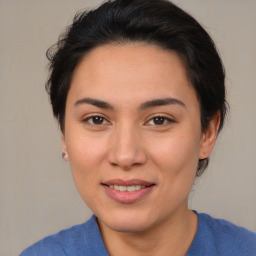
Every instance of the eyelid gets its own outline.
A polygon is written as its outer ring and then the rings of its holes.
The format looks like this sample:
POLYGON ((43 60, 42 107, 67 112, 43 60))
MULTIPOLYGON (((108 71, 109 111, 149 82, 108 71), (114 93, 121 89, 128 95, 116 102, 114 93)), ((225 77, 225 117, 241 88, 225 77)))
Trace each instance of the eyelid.
POLYGON ((112 123, 109 121, 108 120, 104 115, 96 113, 93 114, 87 115, 80 120, 82 121, 80 122, 85 123, 93 127, 98 127, 108 125, 112 123), (99 117, 103 119, 105 119, 103 120, 107 122, 106 123, 100 124, 96 125, 98 124, 92 124, 87 121, 89 120, 94 117, 99 117))
MULTIPOLYGON (((167 117, 166 114, 154 114, 154 115, 149 117, 145 123, 146 124, 148 123, 155 118, 159 117, 162 118, 163 118, 169 122, 167 124, 157 125, 155 124, 154 126, 162 127, 171 123, 175 123, 176 121, 176 120, 168 115, 167 117)), ((151 126, 153 126, 152 124, 151 126)))
MULTIPOLYGON (((92 113, 94 114, 89 114, 81 118, 81 122, 93 127, 98 127, 102 126, 111 125, 111 123, 108 119, 108 118, 101 114, 97 113, 92 113), (99 117, 103 119, 103 123, 101 124, 92 124, 87 120, 89 120, 94 117, 99 117)), ((144 122, 144 125, 155 126, 159 127, 159 128, 167 125, 171 123, 175 123, 176 121, 172 116, 171 118, 169 114, 167 117, 167 114, 155 114, 148 117, 146 122, 144 122), (167 123, 156 125, 158 124, 148 124, 150 121, 154 119, 155 118, 162 118, 166 121, 165 122, 167 121, 167 123)))

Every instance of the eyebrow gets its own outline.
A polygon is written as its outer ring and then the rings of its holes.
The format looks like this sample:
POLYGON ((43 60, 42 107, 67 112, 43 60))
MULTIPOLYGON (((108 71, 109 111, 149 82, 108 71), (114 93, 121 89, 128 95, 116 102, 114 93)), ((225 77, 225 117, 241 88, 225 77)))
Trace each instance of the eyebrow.
POLYGON ((90 104, 100 108, 107 109, 114 109, 114 107, 108 103, 104 101, 96 99, 90 98, 84 98, 82 99, 81 99, 75 102, 75 106, 77 106, 83 104, 90 104))
POLYGON ((148 101, 145 102, 140 105, 139 110, 144 110, 150 108, 159 106, 172 105, 177 104, 181 106, 185 107, 185 104, 181 101, 175 98, 164 98, 160 99, 155 99, 148 101))
MULTIPOLYGON (((186 107, 184 103, 181 101, 175 98, 161 98, 159 99, 155 99, 147 101, 141 104, 138 109, 140 111, 145 110, 149 108, 160 106, 171 105, 176 105, 176 104, 181 106, 186 107)), ((106 109, 110 109, 114 110, 114 106, 104 101, 96 99, 90 98, 84 98, 75 102, 75 106, 77 106, 83 104, 90 104, 95 106, 99 108, 106 109)))

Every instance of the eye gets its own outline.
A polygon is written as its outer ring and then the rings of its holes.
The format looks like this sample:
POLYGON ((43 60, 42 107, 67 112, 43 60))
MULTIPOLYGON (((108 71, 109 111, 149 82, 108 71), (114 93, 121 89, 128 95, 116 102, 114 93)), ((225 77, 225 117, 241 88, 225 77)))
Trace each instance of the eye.
POLYGON ((86 118, 82 121, 85 123, 88 123, 90 125, 97 126, 104 125, 109 123, 104 117, 100 116, 91 116, 86 118))
POLYGON ((155 126, 162 126, 175 121, 173 121, 173 120, 167 117, 161 116, 157 116, 152 118, 147 122, 148 125, 155 126))

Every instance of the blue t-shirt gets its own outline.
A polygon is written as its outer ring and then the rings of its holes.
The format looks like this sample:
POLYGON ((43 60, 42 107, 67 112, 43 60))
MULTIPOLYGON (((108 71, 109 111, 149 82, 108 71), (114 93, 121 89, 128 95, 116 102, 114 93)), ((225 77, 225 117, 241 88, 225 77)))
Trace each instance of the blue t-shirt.
MULTIPOLYGON (((250 231, 242 227, 237 226, 225 220, 212 218, 212 217, 206 214, 196 212, 198 216, 198 223, 197 232, 190 248, 186 255, 187 256, 214 256, 218 255, 225 256, 256 256, 256 233, 250 231)), ((19 256, 100 256, 109 256, 104 244, 95 216, 93 215, 88 221, 83 224, 77 225, 53 235, 47 237, 39 241, 22 252, 19 256)))

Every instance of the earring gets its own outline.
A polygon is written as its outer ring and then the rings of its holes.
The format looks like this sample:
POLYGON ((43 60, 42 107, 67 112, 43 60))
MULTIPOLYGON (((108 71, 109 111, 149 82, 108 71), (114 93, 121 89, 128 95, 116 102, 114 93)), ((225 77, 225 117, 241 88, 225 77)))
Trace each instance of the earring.
POLYGON ((68 160, 68 156, 67 152, 62 152, 62 157, 66 162, 68 160))

